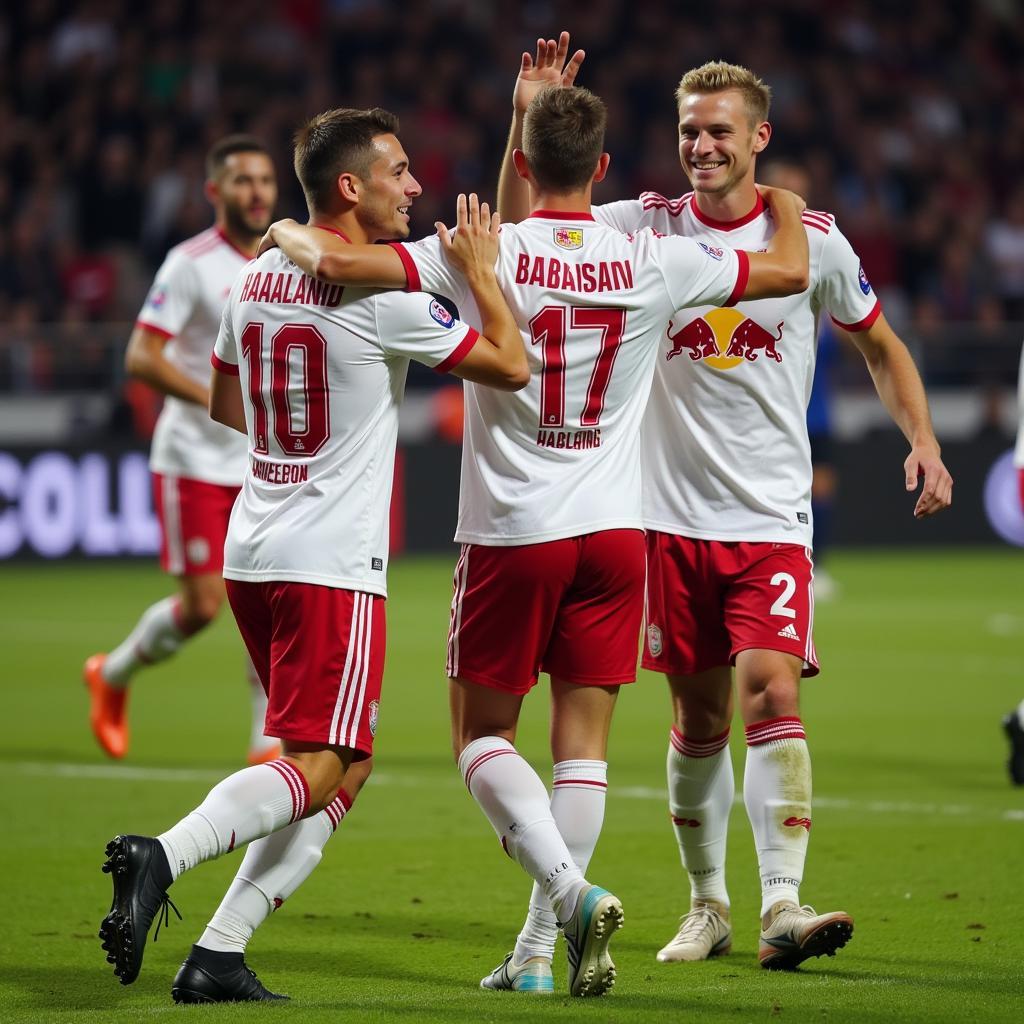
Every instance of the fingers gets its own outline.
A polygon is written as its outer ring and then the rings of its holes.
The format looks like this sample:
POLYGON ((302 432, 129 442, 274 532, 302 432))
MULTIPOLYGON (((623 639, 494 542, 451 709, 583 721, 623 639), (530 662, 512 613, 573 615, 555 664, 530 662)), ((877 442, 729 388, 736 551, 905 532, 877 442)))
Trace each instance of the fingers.
POLYGON ((457 210, 456 225, 457 229, 464 229, 467 224, 468 211, 467 206, 467 197, 465 193, 460 193, 457 198, 457 210))
POLYGON ((521 64, 520 73, 528 72, 532 69, 534 65, 532 57, 529 53, 524 51, 521 58, 521 64))
POLYGON ((568 51, 570 36, 568 31, 562 31, 557 42, 554 57, 556 66, 560 68, 564 66, 568 51))
POLYGON ((919 477, 923 477, 922 492, 915 505, 914 516, 919 519, 930 516, 950 506, 952 502, 952 489, 953 481, 951 476, 941 460, 931 461, 908 459, 907 468, 907 490, 913 490, 919 477))
POLYGON ((916 487, 921 470, 920 463, 912 456, 905 461, 906 491, 913 491, 916 487))
POLYGON ((585 52, 581 49, 575 52, 562 74, 561 83, 563 87, 571 87, 574 83, 581 66, 585 58, 585 52))
POLYGON ((448 227, 443 223, 438 220, 434 225, 443 250, 450 250, 452 243, 448 227))

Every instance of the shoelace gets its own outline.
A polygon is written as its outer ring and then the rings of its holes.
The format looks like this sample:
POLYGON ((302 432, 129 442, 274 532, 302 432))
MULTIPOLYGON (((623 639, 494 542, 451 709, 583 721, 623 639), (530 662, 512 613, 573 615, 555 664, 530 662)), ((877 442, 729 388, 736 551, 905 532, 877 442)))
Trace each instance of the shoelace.
POLYGON ((170 910, 173 909, 179 920, 183 920, 182 916, 165 891, 161 899, 161 904, 156 913, 156 927, 152 941, 156 942, 158 938, 162 924, 169 927, 169 918, 170 910))
POLYGON ((681 918, 676 938, 681 939, 692 934, 695 939, 704 930, 712 925, 712 915, 719 916, 711 907, 703 906, 693 909, 681 918))

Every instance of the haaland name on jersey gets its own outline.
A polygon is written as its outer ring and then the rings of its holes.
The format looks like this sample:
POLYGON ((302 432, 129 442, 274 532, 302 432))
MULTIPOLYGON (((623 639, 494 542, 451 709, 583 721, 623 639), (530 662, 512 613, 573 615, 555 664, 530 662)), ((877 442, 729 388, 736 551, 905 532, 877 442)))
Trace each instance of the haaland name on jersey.
POLYGON ((334 308, 340 304, 344 287, 323 282, 304 275, 256 271, 247 275, 241 290, 239 301, 254 302, 313 305, 334 308))

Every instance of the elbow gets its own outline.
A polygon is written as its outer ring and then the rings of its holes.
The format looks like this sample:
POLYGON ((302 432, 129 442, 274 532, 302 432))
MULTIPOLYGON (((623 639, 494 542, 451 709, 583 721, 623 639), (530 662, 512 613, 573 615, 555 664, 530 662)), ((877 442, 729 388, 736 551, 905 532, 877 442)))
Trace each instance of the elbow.
POLYGON ((800 268, 790 273, 787 277, 785 294, 798 294, 807 290, 810 284, 809 268, 805 265, 800 268))
POLYGON ((124 366, 126 374, 131 377, 138 377, 142 375, 144 367, 144 361, 137 349, 130 345, 125 353, 124 366))
POLYGON ((524 389, 529 383, 531 379, 531 374, 528 364, 524 361, 522 366, 514 373, 510 376, 507 390, 514 392, 524 389))

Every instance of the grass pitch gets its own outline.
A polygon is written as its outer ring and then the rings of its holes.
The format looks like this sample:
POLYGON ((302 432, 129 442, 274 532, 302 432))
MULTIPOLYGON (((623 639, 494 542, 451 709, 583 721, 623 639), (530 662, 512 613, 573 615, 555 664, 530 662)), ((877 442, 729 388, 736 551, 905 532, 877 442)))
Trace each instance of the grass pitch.
MULTIPOLYGON (((604 833, 589 874, 623 899, 627 923, 612 944, 620 979, 609 997, 589 1002, 565 998, 561 947, 555 963, 557 995, 546 999, 479 991, 478 982, 510 949, 525 910, 530 882, 501 852, 488 824, 466 793, 449 754, 443 665, 452 560, 405 560, 392 567, 388 664, 378 738, 377 771, 307 884, 256 935, 247 958, 270 988, 293 996, 290 1005, 177 1008, 169 1000, 170 980, 238 866, 237 854, 203 866, 174 885, 173 897, 185 916, 149 944, 140 980, 122 989, 104 961, 95 931, 110 902, 110 880, 99 871, 104 843, 115 831, 159 832, 198 803, 212 784, 238 766, 246 745, 248 710, 239 643, 229 614, 172 661, 137 677, 131 700, 132 750, 120 765, 107 761, 91 741, 79 673, 83 657, 118 641, 146 604, 167 593, 166 581, 152 565, 4 567, 0 594, 5 718, 0 843, 0 1022, 108 1022, 176 1018, 205 1021, 610 1021, 1018 1021, 1024 1018, 1024 793, 1008 786, 999 717, 1024 697, 1024 609, 1021 555, 1004 551, 836 554, 830 568, 844 587, 840 600, 817 608, 816 638, 824 673, 804 687, 804 709, 815 773, 815 821, 802 896, 822 910, 847 909, 857 920, 853 941, 834 959, 810 960, 793 975, 763 972, 756 963, 758 884, 750 831, 741 805, 733 809, 729 865, 734 927, 733 955, 701 965, 658 965, 653 954, 673 933, 688 893, 667 819, 663 768, 670 715, 663 682, 649 674, 623 692, 611 738, 609 799, 604 833)), ((528 701, 518 745, 548 779, 543 684, 528 701)), ((735 728, 732 751, 742 772, 742 729, 735 728)))

